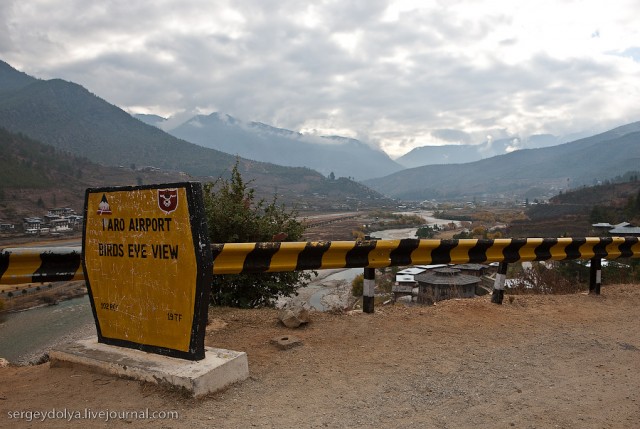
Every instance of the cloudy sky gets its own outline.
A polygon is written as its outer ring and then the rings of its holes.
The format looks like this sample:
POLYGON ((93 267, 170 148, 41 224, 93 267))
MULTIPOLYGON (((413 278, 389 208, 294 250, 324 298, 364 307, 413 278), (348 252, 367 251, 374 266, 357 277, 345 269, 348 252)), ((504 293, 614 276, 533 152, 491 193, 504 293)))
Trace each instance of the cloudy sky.
POLYGON ((130 112, 182 117, 219 111, 242 119, 313 134, 338 134, 371 142, 396 157, 416 146, 451 143, 479 143, 486 139, 547 133, 562 135, 585 131, 597 132, 640 119, 640 2, 636 0, 421 0, 346 0, 324 1, 280 0, 1 0, 0 5, 0 58, 22 71, 41 79, 60 78, 81 84, 95 94, 130 112))

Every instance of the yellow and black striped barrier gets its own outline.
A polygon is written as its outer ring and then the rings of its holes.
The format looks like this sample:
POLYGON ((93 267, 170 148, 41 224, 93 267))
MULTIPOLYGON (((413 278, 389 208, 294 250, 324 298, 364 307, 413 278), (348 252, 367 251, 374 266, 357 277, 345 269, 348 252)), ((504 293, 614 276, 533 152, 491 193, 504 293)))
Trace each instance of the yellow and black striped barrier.
MULTIPOLYGON (((375 268, 424 264, 444 264, 539 261, 552 260, 640 258, 640 242, 638 237, 584 237, 570 238, 478 239, 445 240, 417 239, 316 242, 280 242, 212 244, 213 274, 261 273, 340 268, 375 268)), ((80 247, 53 247, 49 248, 17 248, 3 249, 0 253, 0 284, 13 284, 83 279, 80 247)))
POLYGON ((424 264, 446 264, 503 262, 510 263, 528 261, 586 259, 611 259, 640 257, 640 243, 637 237, 586 237, 572 238, 479 239, 443 240, 418 239, 322 242, 236 243, 213 244, 214 274, 232 274, 363 267, 370 268, 424 264))
POLYGON ((42 248, 5 248, 0 253, 0 284, 13 284, 36 283, 59 281, 84 280, 81 262, 81 247, 44 247, 42 248))

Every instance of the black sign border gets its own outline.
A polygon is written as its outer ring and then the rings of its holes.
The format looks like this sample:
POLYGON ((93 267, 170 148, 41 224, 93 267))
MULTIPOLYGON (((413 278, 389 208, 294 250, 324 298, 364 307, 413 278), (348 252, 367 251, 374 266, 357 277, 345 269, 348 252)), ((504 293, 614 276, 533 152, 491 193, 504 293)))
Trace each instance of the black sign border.
POLYGON ((204 341, 208 315, 208 308, 213 272, 213 261, 205 214, 202 186, 200 182, 178 182, 180 183, 157 184, 134 186, 122 186, 87 188, 85 192, 84 217, 84 224, 82 240, 82 264, 99 342, 110 345, 140 350, 146 352, 177 358, 196 361, 204 359, 205 355, 204 341), (188 211, 197 266, 196 289, 194 307, 194 313, 188 352, 170 348, 144 344, 126 340, 106 337, 102 335, 86 264, 85 254, 84 250, 86 241, 89 194, 96 193, 147 190, 149 189, 184 188, 187 196, 188 211))

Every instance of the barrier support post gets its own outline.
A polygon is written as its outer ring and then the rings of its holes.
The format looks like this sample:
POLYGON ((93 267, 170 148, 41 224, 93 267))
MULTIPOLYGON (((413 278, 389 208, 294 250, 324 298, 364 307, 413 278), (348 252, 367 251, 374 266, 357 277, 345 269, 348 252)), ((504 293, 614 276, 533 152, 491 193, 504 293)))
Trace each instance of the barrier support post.
POLYGON ((600 258, 593 258, 590 262, 590 275, 589 294, 600 295, 601 283, 602 263, 600 258))
POLYGON ((374 313, 374 300, 375 278, 375 268, 364 268, 363 291, 363 312, 368 313, 374 313))
POLYGON ((506 276, 507 272, 508 264, 507 262, 500 262, 499 265, 498 271, 496 275, 491 301, 492 303, 501 305, 503 301, 506 276))

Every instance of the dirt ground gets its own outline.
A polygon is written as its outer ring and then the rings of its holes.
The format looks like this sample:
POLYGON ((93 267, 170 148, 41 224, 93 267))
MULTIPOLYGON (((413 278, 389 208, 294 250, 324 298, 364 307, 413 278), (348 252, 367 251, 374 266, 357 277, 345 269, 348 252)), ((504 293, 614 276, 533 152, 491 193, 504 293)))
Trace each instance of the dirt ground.
POLYGON ((602 295, 518 296, 500 306, 490 303, 489 296, 466 300, 451 300, 429 307, 394 305, 376 307, 375 313, 312 313, 311 322, 302 329, 290 330, 277 323, 277 310, 211 309, 206 345, 248 352, 250 378, 215 394, 197 400, 153 385, 67 368, 51 368, 47 365, 0 368, 0 427, 248 428, 358 428, 637 428, 640 423, 640 287, 636 285, 603 286, 602 295), (26 421, 34 411, 83 413, 87 410, 109 414, 146 410, 157 419, 128 417, 111 419, 26 421), (283 351, 269 343, 272 338, 286 335, 299 337, 303 345, 283 351), (176 411, 177 418, 158 418, 176 411))

